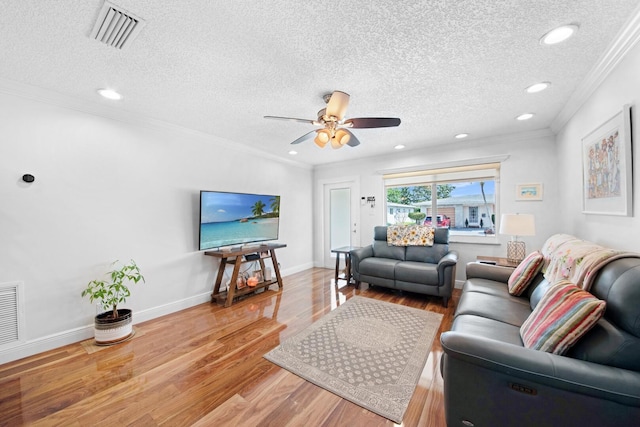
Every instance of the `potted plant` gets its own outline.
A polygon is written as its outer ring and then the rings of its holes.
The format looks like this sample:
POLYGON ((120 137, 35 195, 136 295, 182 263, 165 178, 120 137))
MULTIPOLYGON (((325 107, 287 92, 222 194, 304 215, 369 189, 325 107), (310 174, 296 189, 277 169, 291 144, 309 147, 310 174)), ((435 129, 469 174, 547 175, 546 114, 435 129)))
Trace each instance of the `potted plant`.
POLYGON ((118 309, 117 304, 125 303, 131 292, 126 284, 131 283, 146 282, 134 260, 117 268, 118 260, 112 263, 113 270, 107 273, 111 280, 92 280, 82 292, 82 296, 88 296, 91 302, 97 301, 105 312, 95 316, 94 329, 96 345, 109 345, 118 343, 128 339, 133 336, 132 319, 132 311, 128 309, 118 309))

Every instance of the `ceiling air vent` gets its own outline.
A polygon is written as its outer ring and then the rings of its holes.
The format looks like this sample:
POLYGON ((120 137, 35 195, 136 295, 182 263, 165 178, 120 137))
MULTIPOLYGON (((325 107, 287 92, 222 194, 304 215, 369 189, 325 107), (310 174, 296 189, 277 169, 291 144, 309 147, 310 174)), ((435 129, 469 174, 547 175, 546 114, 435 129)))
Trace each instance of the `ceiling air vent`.
POLYGON ((94 39, 113 47, 121 49, 130 45, 145 25, 145 21, 114 4, 108 1, 105 1, 92 30, 90 38, 94 39))

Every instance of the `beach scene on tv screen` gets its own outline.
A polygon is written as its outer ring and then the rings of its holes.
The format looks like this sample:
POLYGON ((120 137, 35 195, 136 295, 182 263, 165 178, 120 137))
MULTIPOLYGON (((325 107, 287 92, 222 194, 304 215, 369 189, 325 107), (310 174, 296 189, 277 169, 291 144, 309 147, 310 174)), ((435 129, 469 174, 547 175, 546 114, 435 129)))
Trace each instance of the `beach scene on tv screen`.
POLYGON ((205 249, 261 241, 274 240, 278 238, 280 196, 234 193, 211 192, 201 192, 200 244, 200 249, 205 249))

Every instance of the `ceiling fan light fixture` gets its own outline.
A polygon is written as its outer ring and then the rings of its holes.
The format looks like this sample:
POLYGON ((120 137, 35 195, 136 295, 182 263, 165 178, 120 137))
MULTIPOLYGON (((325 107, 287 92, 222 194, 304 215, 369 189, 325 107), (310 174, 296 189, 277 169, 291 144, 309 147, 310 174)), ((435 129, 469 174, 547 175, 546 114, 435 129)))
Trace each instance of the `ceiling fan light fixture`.
POLYGON ((350 97, 347 93, 340 91, 333 91, 329 96, 326 109, 325 110, 325 114, 330 117, 334 117, 338 121, 343 120, 346 110, 348 106, 350 97))
POLYGON ((315 144, 322 148, 328 143, 331 138, 330 131, 326 129, 322 129, 317 131, 317 135, 314 140, 315 144))
POLYGON ((350 140, 351 136, 348 132, 343 129, 340 129, 336 131, 334 139, 338 141, 339 145, 342 146, 346 145, 350 140))
POLYGON ((337 149, 342 148, 342 146, 338 140, 336 139, 338 138, 332 138, 331 141, 331 146, 333 149, 337 149))
POLYGON ((271 119, 285 120, 305 123, 320 127, 320 129, 310 131, 290 143, 296 145, 308 140, 313 139, 316 145, 322 149, 330 141, 333 148, 339 148, 347 144, 352 148, 361 144, 357 137, 346 128, 375 128, 398 127, 402 121, 398 118, 384 117, 376 117, 344 118, 350 97, 347 93, 340 91, 335 91, 322 97, 327 106, 317 112, 317 119, 312 120, 289 117, 273 116, 265 115, 264 118, 271 119))

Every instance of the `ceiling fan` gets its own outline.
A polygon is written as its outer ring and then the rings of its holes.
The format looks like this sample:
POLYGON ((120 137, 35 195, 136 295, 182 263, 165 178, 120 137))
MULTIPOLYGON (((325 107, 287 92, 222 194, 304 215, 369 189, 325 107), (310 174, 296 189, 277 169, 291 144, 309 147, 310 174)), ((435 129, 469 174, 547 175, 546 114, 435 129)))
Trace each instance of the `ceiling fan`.
POLYGON ((314 138, 315 144, 322 148, 329 142, 334 149, 340 148, 345 145, 355 147, 361 143, 348 128, 371 128, 392 127, 399 126, 402 121, 398 118, 376 118, 372 117, 344 119, 350 97, 347 93, 339 91, 334 91, 333 93, 324 95, 323 98, 327 106, 323 109, 319 111, 315 120, 273 116, 264 116, 265 118, 272 119, 286 120, 306 123, 322 127, 319 129, 313 130, 293 141, 291 144, 298 144, 309 139, 314 138))

